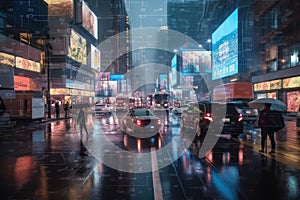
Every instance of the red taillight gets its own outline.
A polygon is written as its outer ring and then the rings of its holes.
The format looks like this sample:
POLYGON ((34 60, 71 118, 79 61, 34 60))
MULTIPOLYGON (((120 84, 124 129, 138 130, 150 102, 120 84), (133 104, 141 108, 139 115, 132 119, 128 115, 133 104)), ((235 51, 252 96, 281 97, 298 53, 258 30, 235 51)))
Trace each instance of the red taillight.
POLYGON ((141 126, 142 125, 142 121, 140 119, 136 119, 138 120, 135 120, 137 126, 141 126))
POLYGON ((240 122, 244 119, 243 118, 242 114, 239 114, 238 121, 239 122, 240 122))
POLYGON ((204 115, 204 119, 208 120, 212 122, 213 120, 211 113, 207 113, 204 115))

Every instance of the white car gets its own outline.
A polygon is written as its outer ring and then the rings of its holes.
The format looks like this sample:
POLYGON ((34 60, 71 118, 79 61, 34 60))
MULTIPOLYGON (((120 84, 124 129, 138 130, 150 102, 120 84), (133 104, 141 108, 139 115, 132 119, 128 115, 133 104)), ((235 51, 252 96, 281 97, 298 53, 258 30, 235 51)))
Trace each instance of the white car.
POLYGON ((160 118, 153 113, 148 109, 140 109, 136 108, 129 111, 125 114, 123 118, 121 127, 122 131, 138 138, 148 138, 153 136, 157 134, 161 131, 162 127, 162 124, 160 118))
POLYGON ((182 114, 183 112, 183 111, 187 110, 189 105, 187 104, 183 104, 185 105, 180 105, 180 107, 173 107, 172 112, 174 114, 182 114))
POLYGON ((108 106, 110 105, 105 104, 101 103, 103 104, 99 103, 101 104, 96 104, 94 108, 94 113, 96 116, 100 115, 105 116, 112 115, 113 110, 112 107, 108 106))

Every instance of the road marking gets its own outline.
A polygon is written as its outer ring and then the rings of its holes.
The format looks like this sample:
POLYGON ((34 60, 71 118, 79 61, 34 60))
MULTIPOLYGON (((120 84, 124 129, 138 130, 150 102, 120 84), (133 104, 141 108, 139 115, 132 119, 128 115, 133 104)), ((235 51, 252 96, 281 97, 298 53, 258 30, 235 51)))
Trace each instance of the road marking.
POLYGON ((154 199, 157 200, 162 200, 163 198, 162 192, 162 188, 159 174, 159 170, 153 170, 158 168, 157 158, 156 154, 155 147, 153 147, 151 148, 151 152, 152 170, 152 177, 154 193, 154 199))

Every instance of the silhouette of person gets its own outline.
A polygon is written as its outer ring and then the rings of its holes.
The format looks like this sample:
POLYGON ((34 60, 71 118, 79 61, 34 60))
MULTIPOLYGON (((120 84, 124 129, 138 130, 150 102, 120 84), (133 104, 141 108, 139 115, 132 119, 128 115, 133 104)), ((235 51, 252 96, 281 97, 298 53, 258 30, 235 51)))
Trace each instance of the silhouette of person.
POLYGON ((82 132, 84 128, 86 132, 86 134, 88 134, 88 130, 87 130, 85 118, 85 114, 82 108, 80 108, 80 109, 77 120, 77 124, 79 124, 80 128, 80 135, 82 135, 82 132))
POLYGON ((64 106, 65 116, 66 119, 68 117, 68 113, 70 106, 69 107, 69 102, 67 101, 64 106))
POLYGON ((60 108, 58 101, 56 101, 55 104, 55 106, 56 118, 59 118, 60 108))
POLYGON ((271 125, 270 121, 267 116, 267 114, 271 112, 271 108, 270 110, 271 104, 267 103, 265 103, 265 108, 260 112, 259 116, 258 125, 261 129, 261 150, 258 152, 264 153, 267 136, 269 136, 270 142, 271 140, 271 144, 272 150, 268 153, 272 154, 275 153, 275 141, 274 134, 275 132, 272 126, 271 125))

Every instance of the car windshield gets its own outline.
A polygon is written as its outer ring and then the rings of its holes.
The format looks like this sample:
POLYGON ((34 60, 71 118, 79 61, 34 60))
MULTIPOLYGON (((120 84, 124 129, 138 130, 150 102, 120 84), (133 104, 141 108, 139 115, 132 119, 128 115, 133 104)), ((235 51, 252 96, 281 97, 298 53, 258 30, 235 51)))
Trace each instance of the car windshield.
POLYGON ((105 107, 105 105, 103 104, 98 104, 100 105, 96 105, 96 107, 105 107))

